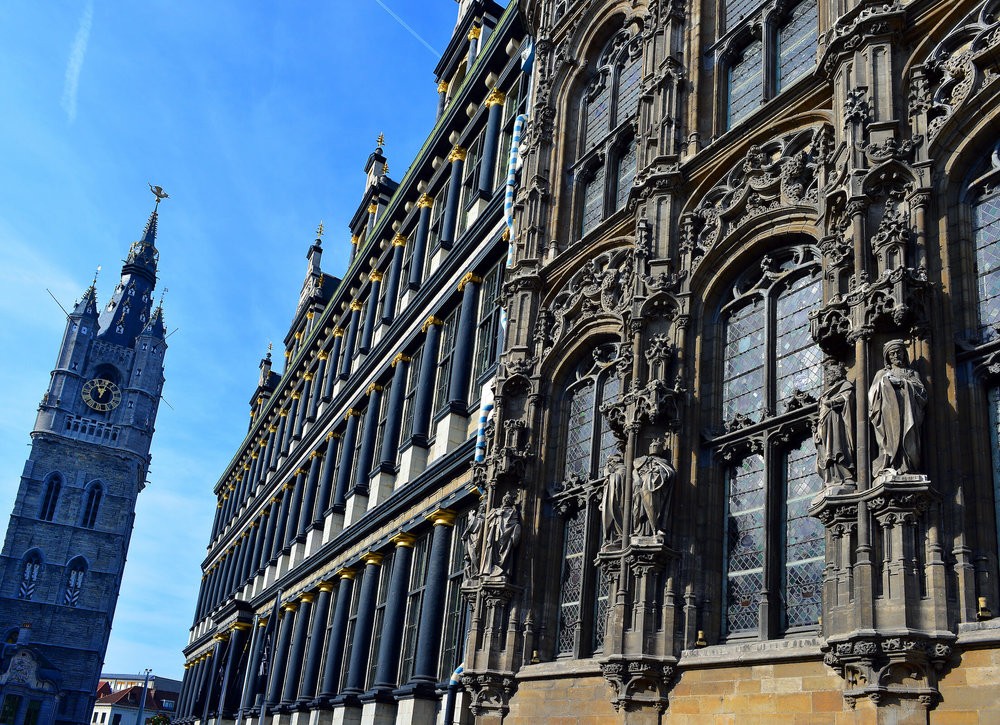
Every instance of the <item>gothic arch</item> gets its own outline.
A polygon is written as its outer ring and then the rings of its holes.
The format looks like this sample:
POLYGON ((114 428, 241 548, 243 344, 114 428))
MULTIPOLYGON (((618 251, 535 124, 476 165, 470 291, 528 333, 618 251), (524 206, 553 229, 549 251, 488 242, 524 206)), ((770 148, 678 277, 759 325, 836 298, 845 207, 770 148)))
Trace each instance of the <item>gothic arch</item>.
POLYGON ((86 528, 95 528, 106 493, 103 483, 99 480, 95 479, 87 484, 83 489, 81 501, 81 510, 80 525, 86 528))

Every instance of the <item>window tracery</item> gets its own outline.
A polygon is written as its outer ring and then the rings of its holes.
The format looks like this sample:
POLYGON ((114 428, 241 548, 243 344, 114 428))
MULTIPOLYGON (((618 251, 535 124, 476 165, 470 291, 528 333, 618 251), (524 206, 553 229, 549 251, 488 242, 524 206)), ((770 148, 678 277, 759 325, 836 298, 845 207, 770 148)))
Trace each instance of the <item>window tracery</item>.
POLYGON ((82 557, 76 557, 70 563, 67 568, 68 574, 63 603, 68 606, 75 607, 79 604, 80 596, 88 566, 86 562, 82 557))

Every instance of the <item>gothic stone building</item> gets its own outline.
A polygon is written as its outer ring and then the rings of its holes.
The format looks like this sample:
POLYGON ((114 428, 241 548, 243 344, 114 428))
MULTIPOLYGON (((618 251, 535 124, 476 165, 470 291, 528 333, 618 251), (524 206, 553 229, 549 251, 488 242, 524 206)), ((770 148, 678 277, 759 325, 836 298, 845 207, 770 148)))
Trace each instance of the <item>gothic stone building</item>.
POLYGON ((360 248, 344 280, 305 286, 281 379, 265 364, 250 434, 219 487, 220 507, 189 654, 187 714, 204 722, 248 714, 259 722, 698 722, 936 723, 1000 721, 998 543, 1000 487, 1000 149, 998 145, 1000 1, 816 0, 519 0, 497 18, 492 4, 468 0, 441 66, 442 116, 402 183, 372 177, 352 226, 360 248), (477 333, 491 317, 489 285, 496 285, 505 331, 495 371, 477 333), (499 188, 483 186, 498 139, 511 168, 507 210, 499 210, 499 188), (445 230, 440 252, 434 252, 429 229, 445 230), (480 184, 471 197, 467 180, 478 163, 480 184), (475 453, 477 407, 485 424, 475 453), (507 255, 495 282, 490 264, 507 255))
POLYGON ((150 459, 149 450, 163 382, 163 364, 166 347, 162 307, 152 305, 159 253, 156 248, 157 212, 154 208, 141 239, 132 244, 110 302, 99 311, 95 280, 67 316, 66 329, 47 391, 43 395, 0 559, 0 723, 7 725, 81 725, 90 721, 132 531, 137 496, 145 485, 150 459))

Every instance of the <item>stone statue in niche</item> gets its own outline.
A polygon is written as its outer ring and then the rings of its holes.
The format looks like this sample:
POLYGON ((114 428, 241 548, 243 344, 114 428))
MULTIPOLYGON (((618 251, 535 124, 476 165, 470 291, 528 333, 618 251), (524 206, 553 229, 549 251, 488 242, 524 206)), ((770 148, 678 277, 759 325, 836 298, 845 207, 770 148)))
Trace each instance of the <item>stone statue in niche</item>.
POLYGON ((638 536, 652 536, 664 534, 666 513, 670 506, 676 470, 670 463, 660 440, 654 439, 650 445, 649 454, 637 457, 633 463, 633 499, 632 503, 633 531, 638 536))
POLYGON ((516 505, 514 496, 510 491, 503 495, 501 506, 490 511, 485 520, 485 546, 483 567, 482 572, 483 576, 503 576, 510 575, 516 549, 521 537, 522 527, 521 515, 516 505))
POLYGON ((464 549, 464 578, 468 581, 479 577, 480 559, 480 551, 483 537, 485 522, 485 501, 481 500, 479 505, 470 518, 466 527, 461 536, 464 549))
POLYGON ((623 526, 623 505, 626 476, 626 471, 623 457, 617 453, 613 453, 608 458, 605 464, 605 481, 602 499, 600 506, 604 535, 604 539, 606 543, 621 541, 623 526))
POLYGON ((905 343, 899 339, 890 341, 883 346, 883 358, 886 366, 876 373, 868 393, 870 421, 873 427, 878 448, 878 454, 873 466, 873 475, 878 476, 884 474, 917 474, 920 463, 920 435, 927 398, 927 392, 916 371, 910 369, 905 343))
POLYGON ((846 379, 846 368, 838 361, 828 361, 825 366, 827 386, 820 397, 817 423, 814 435, 816 450, 816 470, 827 487, 855 484, 854 438, 853 433, 854 407, 854 384, 846 379))

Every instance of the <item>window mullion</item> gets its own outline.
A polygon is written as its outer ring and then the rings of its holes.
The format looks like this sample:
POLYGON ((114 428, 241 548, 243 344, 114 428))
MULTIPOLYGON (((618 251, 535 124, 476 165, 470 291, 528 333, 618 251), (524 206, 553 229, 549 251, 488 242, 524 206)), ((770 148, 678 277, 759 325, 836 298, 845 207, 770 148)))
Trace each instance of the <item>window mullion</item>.
POLYGON ((778 485, 775 473, 780 470, 778 458, 780 454, 772 443, 771 433, 767 432, 763 440, 764 511, 763 518, 765 527, 763 543, 764 547, 763 566, 763 590, 760 598, 759 635, 762 640, 773 639, 777 632, 774 620, 774 613, 779 610, 778 602, 774 601, 780 590, 779 577, 783 567, 784 555, 778 561, 775 554, 782 551, 778 537, 781 528, 780 523, 781 507, 776 504, 781 498, 777 491, 778 485))

